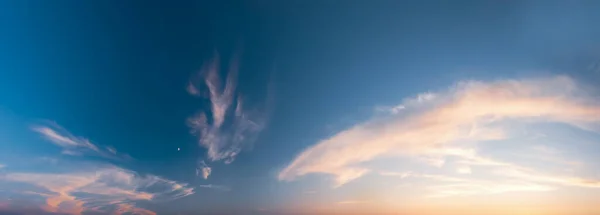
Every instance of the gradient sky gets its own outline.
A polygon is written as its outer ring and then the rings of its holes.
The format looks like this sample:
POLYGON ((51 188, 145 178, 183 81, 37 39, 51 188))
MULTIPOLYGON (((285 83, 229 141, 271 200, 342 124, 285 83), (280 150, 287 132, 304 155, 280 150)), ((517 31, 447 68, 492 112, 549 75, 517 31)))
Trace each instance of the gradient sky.
POLYGON ((270 1, 218 2, 198 1, 16 1, 0 1, 0 214, 247 214, 264 215, 287 214, 468 214, 587 215, 600 214, 600 37, 600 2, 594 1, 270 1))

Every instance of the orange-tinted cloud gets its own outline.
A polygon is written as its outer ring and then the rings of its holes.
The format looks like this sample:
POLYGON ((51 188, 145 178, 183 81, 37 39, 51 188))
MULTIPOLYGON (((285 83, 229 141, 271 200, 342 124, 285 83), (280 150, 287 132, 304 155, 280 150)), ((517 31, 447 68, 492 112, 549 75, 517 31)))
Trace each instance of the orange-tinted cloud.
POLYGON ((102 208, 112 205, 117 206, 118 210, 114 213, 122 212, 139 212, 142 214, 150 214, 147 210, 133 207, 134 201, 158 201, 171 200, 193 194, 195 190, 187 185, 152 175, 141 176, 133 172, 116 167, 108 167, 75 173, 11 173, 7 174, 2 178, 5 180, 31 184, 49 191, 47 193, 25 192, 23 193, 40 195, 46 198, 46 204, 42 208, 49 212, 76 214, 80 214, 85 211, 95 211, 106 212, 102 208), (81 197, 82 194, 94 195, 94 197, 81 197))
MULTIPOLYGON (((510 138, 507 128, 491 124, 504 120, 525 120, 541 122, 556 122, 568 124, 585 130, 596 131, 600 122, 600 102, 589 95, 587 88, 580 86, 569 77, 557 76, 558 77, 523 80, 505 80, 490 82, 469 81, 460 83, 444 92, 427 93, 408 100, 388 111, 392 113, 386 118, 376 118, 340 132, 303 151, 286 167, 278 175, 279 180, 293 180, 304 175, 314 173, 324 173, 334 177, 335 186, 340 186, 348 182, 361 177, 373 170, 360 164, 380 158, 403 156, 413 157, 446 156, 451 152, 442 152, 446 146, 461 141, 476 141, 496 140, 510 138)), ((502 165, 503 163, 472 155, 466 162, 502 165)), ((443 160, 435 164, 444 165, 443 160)))

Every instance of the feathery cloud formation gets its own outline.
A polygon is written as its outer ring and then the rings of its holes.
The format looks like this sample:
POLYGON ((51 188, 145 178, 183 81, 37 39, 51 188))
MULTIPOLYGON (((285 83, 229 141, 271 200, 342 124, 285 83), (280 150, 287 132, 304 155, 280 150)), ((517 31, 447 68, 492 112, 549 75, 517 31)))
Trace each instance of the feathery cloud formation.
POLYGON ((183 183, 176 182, 152 175, 141 176, 131 171, 112 166, 85 171, 68 173, 9 173, 1 177, 2 180, 25 183, 44 189, 44 191, 32 191, 22 190, 24 194, 38 195, 46 198, 46 204, 40 207, 47 212, 57 213, 80 214, 85 211, 121 214, 127 212, 142 214, 155 214, 154 212, 134 206, 136 201, 168 201, 194 194, 194 189, 183 183))
MULTIPOLYGON (((77 164, 73 166, 67 166, 68 172, 8 172, 0 175, 0 180, 7 182, 29 184, 34 187, 28 187, 14 186, 20 188, 10 191, 24 195, 35 195, 45 199, 45 204, 32 211, 41 210, 50 214, 81 214, 85 212, 119 214, 129 214, 156 215, 152 211, 135 206, 138 201, 148 201, 152 202, 172 200, 193 194, 195 189, 185 184, 152 175, 140 175, 132 171, 113 166, 100 163, 93 163, 93 167, 82 167, 77 164)), ((131 158, 127 155, 119 152, 114 148, 95 145, 86 138, 76 136, 53 122, 45 126, 41 125, 32 126, 32 130, 40 134, 46 139, 63 149, 62 154, 81 156, 90 155, 119 160, 131 158)), ((8 204, 6 209, 14 209, 20 206, 8 204)), ((56 159, 51 160, 56 164, 56 159)))
POLYGON ((202 111, 191 117, 186 121, 192 132, 192 133, 199 136, 199 144, 208 149, 208 160, 213 161, 224 160, 225 163, 233 162, 236 156, 240 153, 243 148, 252 144, 263 129, 266 122, 266 118, 262 112, 253 112, 245 109, 242 97, 237 91, 238 58, 232 58, 225 82, 223 83, 220 76, 219 58, 215 57, 212 61, 208 62, 202 69, 198 75, 194 76, 187 86, 187 90, 189 94, 194 96, 203 97, 202 92, 207 92, 207 96, 210 103, 210 111, 204 112, 202 111))
MULTIPOLYGON (((585 130, 598 132, 600 120, 600 101, 569 77, 557 76, 558 77, 523 80, 505 80, 490 82, 469 81, 460 83, 443 92, 421 94, 415 98, 405 100, 402 104, 389 108, 388 118, 376 118, 338 133, 303 151, 285 168, 278 175, 279 180, 293 180, 304 175, 314 173, 324 173, 334 177, 335 186, 339 186, 361 177, 372 170, 360 164, 377 159, 389 157, 408 157, 424 159, 438 166, 443 166, 447 156, 460 156, 464 167, 459 172, 467 173, 466 165, 488 165, 502 167, 508 164, 479 156, 474 151, 464 150, 447 150, 448 146, 464 141, 476 142, 511 138, 508 129, 497 124, 506 120, 521 122, 555 122, 567 124, 585 130)), ((504 190, 509 190, 519 186, 507 185, 504 190)), ((536 190, 547 190, 547 187, 537 187, 536 190)))
POLYGON ((227 186, 219 185, 208 184, 206 185, 199 185, 198 187, 202 188, 206 188, 219 190, 224 191, 230 191, 231 189, 231 188, 227 186))
POLYGON ((89 155, 97 156, 112 159, 124 159, 131 158, 126 154, 118 153, 115 148, 110 147, 106 147, 102 148, 92 143, 87 139, 82 137, 78 137, 73 135, 68 131, 55 123, 48 123, 47 126, 38 125, 32 126, 32 130, 42 135, 46 139, 51 142, 63 149, 62 153, 68 155, 76 156, 89 155))

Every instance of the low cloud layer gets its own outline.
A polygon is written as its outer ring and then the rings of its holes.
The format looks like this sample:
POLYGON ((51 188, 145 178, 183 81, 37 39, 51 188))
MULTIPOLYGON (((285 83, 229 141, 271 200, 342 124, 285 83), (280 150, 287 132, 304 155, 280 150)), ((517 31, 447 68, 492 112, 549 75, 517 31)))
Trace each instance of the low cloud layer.
MULTIPOLYGON (((238 58, 233 58, 230 63, 225 81, 223 82, 221 78, 221 72, 219 66, 219 58, 216 57, 202 68, 198 75, 194 76, 187 86, 187 90, 190 95, 207 99, 210 101, 210 111, 201 111, 188 119, 188 124, 193 134, 199 136, 199 145, 208 149, 207 155, 210 161, 217 161, 222 160, 226 163, 233 162, 238 154, 246 147, 252 144, 265 126, 266 120, 264 113, 259 111, 250 111, 245 109, 245 102, 242 96, 237 90, 238 58)), ((203 173, 207 171, 204 168, 203 173)))
MULTIPOLYGON (((78 215, 88 212, 95 214, 128 214, 155 215, 155 212, 136 206, 138 202, 158 202, 169 201, 187 196, 194 193, 194 189, 187 184, 174 181, 150 174, 144 175, 106 163, 101 162, 63 163, 59 168, 55 165, 59 159, 43 157, 39 159, 53 163, 53 165, 44 166, 43 171, 18 171, 11 169, 0 172, 0 181, 4 184, 9 184, 2 191, 11 195, 20 196, 29 196, 24 199, 45 199, 41 205, 35 201, 26 203, 22 205, 14 201, 6 202, 1 211, 14 211, 23 212, 32 211, 32 214, 65 214, 78 215)), ((62 148, 62 154, 72 155, 84 157, 89 156, 108 158, 114 161, 121 161, 129 156, 111 147, 104 147, 91 143, 87 138, 76 136, 54 123, 32 126, 32 130, 38 133, 45 139, 62 148)))
POLYGON ((102 157, 112 159, 126 159, 130 158, 129 155, 117 152, 113 147, 100 147, 94 144, 87 139, 82 137, 78 137, 72 134, 67 130, 55 123, 49 123, 46 125, 35 125, 31 127, 32 130, 40 134, 45 139, 55 144, 63 149, 62 154, 76 156, 90 155, 102 157))
POLYGON ((470 165, 474 167, 482 167, 481 173, 479 177, 473 176, 451 176, 439 174, 428 174, 413 172, 379 172, 379 175, 386 177, 397 177, 401 179, 413 178, 430 182, 425 187, 429 192, 428 197, 468 196, 473 195, 492 194, 521 191, 550 191, 555 190, 560 186, 587 188, 600 188, 600 179, 591 179, 572 176, 568 176, 552 174, 548 174, 516 164, 505 162, 483 157, 477 154, 475 150, 451 149, 440 150, 440 155, 454 158, 456 162, 463 166, 458 169, 458 174, 471 174, 472 169, 468 166, 468 171, 461 168, 467 168, 463 165, 470 165), (488 176, 483 178, 481 175, 488 176))
POLYGON ((134 172, 112 166, 92 170, 67 173, 9 173, 0 177, 1 180, 30 184, 43 190, 19 190, 21 194, 37 195, 46 198, 46 204, 40 207, 47 212, 59 213, 80 214, 84 211, 121 214, 127 212, 142 214, 155 214, 145 209, 135 207, 136 201, 168 201, 194 194, 194 189, 185 184, 176 182, 152 175, 139 175, 134 172))
MULTIPOLYGON (((502 80, 490 82, 468 81, 459 83, 445 91, 424 93, 392 107, 380 107, 376 110, 387 112, 385 116, 379 116, 340 132, 303 151, 287 166, 278 175, 278 180, 291 181, 308 174, 320 173, 332 176, 335 187, 343 185, 361 177, 374 170, 362 164, 379 159, 403 157, 416 159, 437 167, 444 166, 447 157, 458 157, 460 166, 454 170, 465 177, 473 172, 471 166, 491 166, 504 169, 503 177, 531 178, 517 183, 507 184, 497 190, 516 190, 520 189, 543 190, 550 190, 550 186, 526 182, 533 181, 573 186, 577 184, 577 178, 561 177, 532 178, 532 174, 524 174, 525 170, 516 166, 480 156, 471 146, 457 149, 451 148, 464 142, 472 143, 494 140, 505 140, 511 138, 510 129, 501 122, 509 121, 513 123, 537 123, 552 122, 565 124, 588 131, 600 132, 600 101, 589 88, 583 87, 569 77, 559 76, 555 77, 523 80, 502 80)), ((462 190, 461 184, 453 184, 448 189, 462 190)), ((596 187, 597 181, 588 181, 587 187, 596 187)), ((480 182, 481 187, 486 187, 488 183, 480 182)), ((452 190, 441 193, 452 193, 452 190)))

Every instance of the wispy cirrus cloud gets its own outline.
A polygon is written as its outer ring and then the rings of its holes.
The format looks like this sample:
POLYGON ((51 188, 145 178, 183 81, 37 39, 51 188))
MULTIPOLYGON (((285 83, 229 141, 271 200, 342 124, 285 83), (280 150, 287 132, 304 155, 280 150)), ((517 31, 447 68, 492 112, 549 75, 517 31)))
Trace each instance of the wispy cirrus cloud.
POLYGON ((230 191, 231 189, 230 187, 221 185, 205 184, 207 185, 199 185, 198 187, 202 188, 206 188, 219 190, 224 191, 230 191))
POLYGON ((76 156, 89 155, 98 156, 107 158, 112 159, 126 159, 131 157, 129 155, 117 152, 113 147, 100 147, 94 144, 85 138, 76 136, 72 134, 67 130, 55 123, 47 123, 47 125, 35 125, 31 127, 32 130, 40 134, 42 137, 60 147, 63 149, 62 153, 68 155, 76 156))
POLYGON ((340 201, 336 203, 339 204, 343 204, 341 205, 348 204, 361 204, 368 203, 368 201, 362 201, 352 200, 349 200, 345 201, 340 201))
POLYGON ((430 193, 426 194, 428 198, 437 198, 457 196, 487 195, 492 194, 497 194, 511 192, 521 192, 525 191, 534 192, 554 191, 556 188, 546 185, 528 182, 490 181, 464 180, 466 181, 452 182, 444 182, 436 181, 435 185, 427 187, 430 193))
MULTIPOLYGON (((559 186, 590 188, 600 188, 600 179, 588 179, 574 176, 554 175, 545 174, 535 170, 515 164, 504 162, 482 157, 478 155, 472 150, 463 150, 455 149, 454 152, 449 154, 460 159, 466 159, 471 161, 473 165, 484 167, 481 171, 486 174, 477 174, 480 176, 464 175, 464 172, 460 172, 460 168, 457 176, 451 176, 440 174, 429 174, 410 172, 378 172, 381 176, 405 178, 416 178, 433 182, 425 187, 429 192, 426 196, 433 197, 468 196, 523 191, 550 191, 555 190, 559 186)), ((470 166, 467 174, 472 174, 470 166)), ((458 163, 462 163, 463 160, 459 160, 458 163)))
POLYGON ((194 194, 194 189, 184 183, 180 183, 152 175, 143 176, 131 171, 112 166, 99 168, 94 168, 90 170, 65 173, 10 173, 0 176, 1 180, 30 184, 43 190, 20 190, 22 194, 36 195, 46 199, 45 204, 40 207, 44 210, 53 213, 81 214, 86 211, 91 212, 121 214, 125 213, 142 214, 155 214, 154 212, 134 206, 137 201, 168 201, 194 194))
MULTIPOLYGON (((22 195, 33 195, 45 199, 44 205, 39 205, 39 209, 49 214, 72 214, 76 215, 88 212, 104 214, 129 214, 156 215, 152 211, 137 207, 136 203, 143 201, 154 202, 169 201, 190 195, 194 193, 194 189, 186 184, 177 182, 153 175, 141 175, 133 171, 101 163, 94 163, 82 167, 79 163, 60 167, 64 172, 7 172, 0 175, 0 180, 12 183, 33 185, 33 187, 23 186, 17 186, 11 191, 22 195)), ((48 125, 38 125, 32 126, 32 130, 40 134, 44 138, 63 149, 62 154, 81 156, 88 155, 120 160, 130 158, 126 155, 109 146, 99 146, 92 143, 86 138, 75 136, 65 129, 54 123, 48 123, 48 125)), ((10 209, 23 210, 17 205, 7 204, 10 209)), ((42 159, 57 163, 57 159, 45 157, 42 159)))
POLYGON ((200 97, 204 97, 202 92, 206 92, 206 96, 210 103, 210 111, 201 111, 188 119, 187 123, 190 128, 192 133, 199 136, 199 144, 208 149, 208 159, 211 161, 217 161, 222 160, 226 163, 232 162, 242 149, 252 144, 255 140, 260 132, 264 129, 266 122, 266 116, 264 111, 251 111, 247 110, 242 96, 237 90, 237 79, 239 67, 238 57, 231 60, 225 81, 221 79, 219 64, 219 58, 215 57, 212 61, 206 63, 198 75, 194 76, 187 86, 187 90, 190 95, 200 97))
MULTIPOLYGON (((371 172, 373 168, 365 167, 364 163, 382 158, 399 157, 415 158, 439 167, 446 165, 447 157, 453 156, 462 158, 456 163, 462 165, 458 171, 463 173, 472 172, 469 166, 476 165, 486 165, 500 167, 510 166, 504 162, 482 157, 473 151, 448 148, 465 142, 474 143, 495 140, 505 140, 511 138, 510 126, 502 123, 510 120, 510 123, 553 122, 567 124, 584 130, 596 132, 600 131, 600 100, 593 96, 587 89, 565 75, 556 77, 521 80, 504 80, 489 82, 471 81, 461 82, 445 91, 424 93, 414 98, 406 99, 401 105, 390 106, 387 117, 378 117, 340 132, 303 151, 285 168, 278 175, 279 180, 293 180, 301 176, 313 173, 323 173, 333 176, 335 186, 340 186, 371 172)), ((507 185, 505 191, 519 186, 507 185)), ((547 187, 537 187, 545 191, 547 187)), ((379 112, 384 108, 378 107, 379 112)))
POLYGON ((147 215, 156 215, 156 213, 152 211, 146 209, 135 207, 135 206, 131 204, 127 204, 123 203, 124 204, 118 204, 116 210, 113 212, 117 215, 128 214, 147 215))

